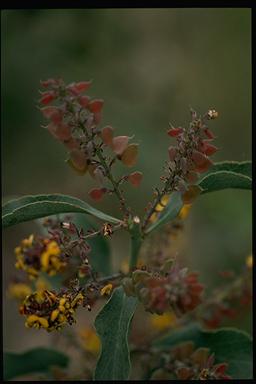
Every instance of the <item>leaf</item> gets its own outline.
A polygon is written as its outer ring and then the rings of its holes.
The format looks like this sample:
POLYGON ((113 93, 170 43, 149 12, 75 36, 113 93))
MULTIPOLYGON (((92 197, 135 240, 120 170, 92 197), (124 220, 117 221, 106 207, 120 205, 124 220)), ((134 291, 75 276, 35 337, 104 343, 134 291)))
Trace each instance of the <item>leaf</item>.
POLYGON ((189 341, 193 341, 196 348, 200 347, 204 347, 208 348, 215 353, 216 363, 228 362, 228 367, 227 374, 231 375, 233 379, 248 379, 252 378, 252 341, 250 336, 246 332, 238 330, 234 328, 222 328, 215 331, 203 331, 198 324, 194 323, 179 330, 173 331, 167 335, 153 343, 154 346, 158 348, 169 348, 183 342, 189 341))
POLYGON ((206 176, 200 181, 198 185, 203 189, 202 194, 205 193, 231 188, 247 189, 251 189, 252 185, 252 179, 249 177, 242 174, 237 173, 228 171, 219 171, 217 172, 211 173, 206 176))
POLYGON ((121 158, 122 163, 128 167, 132 167, 136 164, 138 155, 138 144, 130 144, 125 150, 122 155, 121 158))
POLYGON ((159 227, 174 219, 179 213, 183 205, 182 196, 183 195, 179 192, 173 192, 171 195, 168 203, 161 213, 157 221, 152 224, 145 232, 147 234, 159 227))
MULTIPOLYGON (((111 258, 109 243, 103 235, 100 235, 95 237, 87 239, 87 241, 91 247, 91 251, 89 255, 90 262, 95 270, 96 271, 101 273, 104 275, 110 275, 112 271, 111 258)), ((94 223, 86 216, 81 214, 76 214, 72 220, 79 228, 84 228, 85 232, 89 229, 97 230, 98 229, 94 223)))
POLYGON ((114 223, 119 223, 120 221, 96 209, 79 199, 70 196, 59 194, 54 194, 50 195, 35 195, 25 196, 7 203, 2 208, 2 223, 3 227, 7 227, 13 225, 38 218, 60 213, 68 213, 77 212, 89 214, 107 222, 114 223))
POLYGON ((252 162, 250 161, 245 161, 241 162, 235 161, 225 161, 221 162, 218 162, 214 163, 208 173, 218 172, 219 171, 228 171, 237 173, 242 174, 249 177, 252 177, 252 162))
POLYGON ((127 337, 128 338, 129 327, 137 305, 137 299, 133 297, 127 297, 124 292, 122 287, 115 289, 110 299, 96 317, 95 324, 96 331, 100 337, 102 345, 101 354, 97 363, 95 374, 95 380, 127 380, 129 376, 130 366, 130 356, 127 337))
POLYGON ((9 380, 16 377, 21 375, 28 374, 36 372, 43 372, 48 371, 51 366, 67 367, 69 360, 68 356, 61 352, 52 349, 46 348, 41 347, 32 349, 24 353, 12 353, 6 352, 3 357, 4 369, 4 380, 9 380))
POLYGON ((240 162, 234 161, 225 161, 223 162, 215 163, 211 168, 207 174, 199 181, 198 185, 204 189, 203 193, 229 188, 251 189, 252 180, 252 163, 249 161, 240 162))

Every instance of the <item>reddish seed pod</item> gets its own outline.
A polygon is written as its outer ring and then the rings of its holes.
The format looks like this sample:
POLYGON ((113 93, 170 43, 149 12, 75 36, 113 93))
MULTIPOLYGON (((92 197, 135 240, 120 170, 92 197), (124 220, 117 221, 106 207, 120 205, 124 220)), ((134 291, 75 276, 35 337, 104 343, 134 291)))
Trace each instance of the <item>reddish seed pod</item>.
POLYGON ((74 95, 78 95, 83 92, 87 90, 91 85, 91 81, 81 81, 83 82, 73 83, 67 86, 67 89, 73 93, 74 95))
POLYGON ((192 158, 194 162, 195 166, 194 171, 201 173, 206 172, 213 163, 211 161, 208 157, 204 156, 201 152, 195 151, 194 151, 192 155, 192 158))
POLYGON ((87 173, 86 172, 88 168, 87 162, 87 158, 85 154, 81 151, 78 149, 74 149, 74 150, 70 152, 70 165, 77 171, 81 174, 87 173))
POLYGON ((106 189, 104 188, 94 188, 96 189, 92 189, 89 191, 89 195, 93 200, 97 201, 100 201, 105 193, 106 193, 106 189))
POLYGON ((104 100, 102 99, 95 99, 91 101, 90 101, 88 105, 88 108, 91 112, 96 113, 100 112, 103 106, 104 102, 104 100))
POLYGON ((103 128, 101 132, 101 137, 103 141, 104 145, 105 143, 106 145, 111 147, 112 146, 113 136, 113 128, 111 126, 107 126, 103 128))
POLYGON ((190 183, 192 184, 196 182, 197 181, 199 176, 198 173, 197 173, 193 171, 189 171, 186 176, 186 180, 190 183))
POLYGON ((138 155, 138 144, 130 144, 125 150, 121 156, 121 160, 125 166, 126 165, 127 167, 131 167, 135 165, 137 161, 138 155))
POLYGON ((80 96, 79 99, 79 103, 82 107, 86 108, 87 107, 90 100, 91 99, 87 96, 80 96))
POLYGON ((138 187, 140 184, 142 180, 143 176, 144 175, 140 172, 137 171, 132 173, 128 176, 128 179, 130 182, 134 187, 138 187))
POLYGON ((47 79, 49 80, 41 81, 40 82, 40 83, 43 87, 48 88, 49 86, 53 86, 58 84, 58 81, 55 79, 47 79))
POLYGON ((218 150, 218 148, 217 147, 213 145, 208 143, 209 142, 204 142, 204 148, 203 152, 208 156, 210 156, 217 152, 218 150))
POLYGON ((183 128, 179 127, 177 128, 171 128, 171 129, 167 131, 167 134, 172 137, 176 137, 183 133, 183 128))
POLYGON ((169 157, 170 161, 174 161, 177 153, 177 149, 175 147, 171 146, 168 148, 169 157))
POLYGON ((210 139, 215 139, 216 138, 212 131, 207 128, 205 128, 204 131, 205 135, 210 139))
POLYGON ((45 105, 46 105, 53 101, 56 97, 56 96, 55 92, 51 91, 47 92, 44 92, 42 95, 41 99, 38 101, 41 103, 45 105))
POLYGON ((62 113, 60 109, 56 107, 51 106, 47 106, 49 107, 41 108, 41 111, 46 118, 51 120, 53 123, 57 124, 61 122, 62 120, 62 113))
POLYGON ((112 141, 112 148, 114 152, 118 155, 122 155, 125 150, 126 149, 128 145, 129 137, 127 136, 116 136, 118 137, 114 137, 112 141))
POLYGON ((57 125, 56 124, 56 128, 55 132, 58 139, 62 141, 66 141, 70 139, 71 135, 71 127, 66 124, 62 123, 61 123, 57 125))
POLYGON ((94 119, 94 123, 96 124, 99 124, 101 120, 102 116, 101 112, 95 112, 93 115, 94 119))

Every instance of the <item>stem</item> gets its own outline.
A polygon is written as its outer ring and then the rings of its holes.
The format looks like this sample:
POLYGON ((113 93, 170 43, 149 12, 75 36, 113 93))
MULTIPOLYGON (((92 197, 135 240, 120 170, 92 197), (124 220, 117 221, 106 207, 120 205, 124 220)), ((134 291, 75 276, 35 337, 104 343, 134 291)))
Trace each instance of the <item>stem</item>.
POLYGON ((123 196, 121 191, 120 191, 118 182, 116 182, 112 175, 110 171, 110 168, 106 162, 106 161, 101 151, 101 148, 97 148, 96 151, 96 153, 98 157, 100 162, 104 169, 106 173, 106 177, 108 178, 111 183, 113 187, 114 192, 120 202, 122 210, 124 214, 129 216, 130 214, 130 209, 126 206, 124 197, 123 196))
POLYGON ((143 241, 141 232, 140 221, 138 217, 134 217, 132 224, 130 226, 129 230, 131 238, 131 254, 129 268, 131 272, 135 267, 136 269, 138 258, 139 252, 143 241))

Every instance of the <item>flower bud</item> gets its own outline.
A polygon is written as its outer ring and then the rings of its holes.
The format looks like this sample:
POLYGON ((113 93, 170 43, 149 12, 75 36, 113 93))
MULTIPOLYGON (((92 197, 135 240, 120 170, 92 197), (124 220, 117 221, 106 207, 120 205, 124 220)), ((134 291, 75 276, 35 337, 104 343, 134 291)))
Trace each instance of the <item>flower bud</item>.
POLYGON ((114 152, 118 155, 122 155, 125 150, 126 149, 128 145, 129 137, 127 136, 116 136, 118 137, 114 137, 112 141, 112 148, 114 152))
POLYGON ((142 173, 140 172, 133 172, 135 173, 131 173, 128 177, 128 179, 133 186, 138 187, 140 184, 143 177, 142 173))
POLYGON ((177 151, 177 149, 175 147, 171 146, 168 148, 169 157, 170 161, 174 161, 176 157, 177 151))
POLYGON ((138 144, 130 144, 125 150, 121 156, 121 160, 125 166, 126 165, 127 167, 131 167, 135 165, 137 161, 138 153, 138 144))
POLYGON ((103 128, 101 132, 101 136, 103 143, 110 147, 112 146, 113 136, 113 128, 111 126, 107 126, 103 128))
POLYGON ((182 134, 183 132, 183 128, 179 127, 177 128, 172 128, 167 131, 167 134, 172 137, 176 137, 182 134))

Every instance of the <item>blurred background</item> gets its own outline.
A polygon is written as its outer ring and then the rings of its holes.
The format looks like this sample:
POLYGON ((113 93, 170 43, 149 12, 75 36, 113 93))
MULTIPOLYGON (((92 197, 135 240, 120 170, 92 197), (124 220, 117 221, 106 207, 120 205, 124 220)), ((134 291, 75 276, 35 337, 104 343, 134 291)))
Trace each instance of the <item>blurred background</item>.
MULTIPOLYGON (((158 184, 170 141, 166 134, 169 121, 178 126, 188 124, 190 119, 189 106, 202 113, 213 107, 219 112, 219 118, 210 125, 217 137, 216 144, 221 150, 214 156, 214 161, 233 160, 251 160, 251 17, 249 9, 188 9, 160 9, 34 10, 2 11, 2 190, 4 199, 27 194, 50 193, 69 194, 90 202, 86 192, 94 185, 91 178, 78 176, 64 161, 67 157, 64 148, 39 126, 45 123, 37 107, 39 82, 50 77, 61 77, 67 82, 93 79, 93 85, 88 95, 105 99, 102 126, 110 124, 115 128, 117 135, 135 135, 134 141, 140 144, 139 160, 136 169, 143 172, 144 178, 139 190, 127 186, 127 198, 138 215, 142 216, 146 203, 152 196, 152 187, 158 184)), ((191 268, 200 271, 201 280, 207 283, 210 291, 220 280, 218 273, 222 270, 232 270, 239 272, 245 264, 245 259, 251 252, 252 233, 251 228, 251 195, 250 191, 226 190, 200 197, 194 204, 185 224, 184 237, 180 251, 182 261, 191 268)), ((17 314, 17 303, 6 299, 5 288, 14 272, 14 247, 25 237, 37 229, 33 223, 26 223, 4 230, 3 237, 4 319, 3 323, 4 349, 11 351, 22 351, 32 346, 47 345, 50 341, 50 335, 24 328, 24 319, 17 314)), ((119 268, 122 258, 127 258, 129 250, 127 234, 117 234, 111 243, 115 268, 119 268)), ((119 209, 114 197, 108 197, 101 203, 90 203, 113 215, 119 215, 119 209)), ((246 313, 233 323, 241 328, 251 332, 251 313, 246 313)), ((123 171, 121 165, 117 172, 123 171)))

